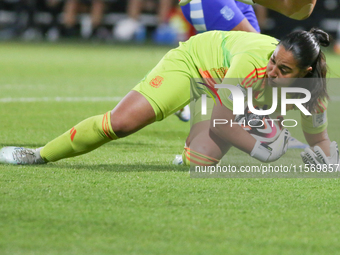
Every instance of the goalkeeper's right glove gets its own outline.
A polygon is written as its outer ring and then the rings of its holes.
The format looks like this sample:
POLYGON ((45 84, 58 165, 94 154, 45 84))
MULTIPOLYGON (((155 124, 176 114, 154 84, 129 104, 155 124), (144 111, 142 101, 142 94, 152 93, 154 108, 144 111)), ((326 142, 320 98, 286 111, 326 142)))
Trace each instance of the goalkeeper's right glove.
POLYGON ((256 142, 254 147, 250 154, 250 156, 251 156, 263 162, 270 162, 275 161, 280 158, 280 157, 286 153, 288 146, 288 141, 290 137, 290 133, 287 129, 283 129, 277 139, 273 142, 269 144, 262 143, 259 141, 256 142))

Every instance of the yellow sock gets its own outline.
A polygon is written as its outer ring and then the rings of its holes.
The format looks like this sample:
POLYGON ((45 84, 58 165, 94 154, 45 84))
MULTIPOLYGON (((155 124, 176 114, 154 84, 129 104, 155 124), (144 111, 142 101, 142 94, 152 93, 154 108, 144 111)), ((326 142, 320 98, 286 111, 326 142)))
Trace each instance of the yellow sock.
POLYGON ((110 119, 110 112, 108 112, 103 115, 99 115, 86 119, 75 126, 71 129, 47 144, 43 148, 40 152, 41 157, 47 162, 53 162, 65 158, 72 157, 87 153, 95 149, 112 140, 118 139, 112 129, 110 119))
POLYGON ((206 155, 194 151, 187 147, 185 147, 183 152, 182 155, 183 165, 187 165, 188 166, 192 165, 207 166, 215 165, 219 163, 219 160, 216 159, 206 155))

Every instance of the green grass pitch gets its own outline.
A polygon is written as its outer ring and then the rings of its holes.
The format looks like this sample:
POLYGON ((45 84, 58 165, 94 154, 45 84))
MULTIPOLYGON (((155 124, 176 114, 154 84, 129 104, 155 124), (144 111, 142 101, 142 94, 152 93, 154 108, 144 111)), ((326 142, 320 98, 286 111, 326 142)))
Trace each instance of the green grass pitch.
MULTIPOLYGON (((18 166, 0 165, 0 255, 23 254, 27 255, 82 254, 301 254, 340 254, 340 184, 338 179, 225 179, 191 179, 187 167, 176 167, 171 164, 175 154, 181 153, 190 124, 179 122, 175 116, 170 116, 167 120, 152 125, 132 136, 106 145, 95 151, 83 156, 41 166, 18 166)), ((108 111, 152 68, 169 49, 165 47, 74 44, 38 44, 0 43, 0 146, 17 145, 31 147, 40 147, 87 117, 108 111)), ((333 98, 329 108, 329 134, 332 140, 340 141, 339 129, 340 89, 335 85, 330 88, 333 98)), ((301 164, 299 150, 289 150, 287 154, 279 160, 280 164, 301 164)), ((248 156, 233 149, 226 159, 235 164, 252 161, 248 156)), ((339 77, 340 57, 327 53, 332 77, 339 77)), ((302 132, 298 129, 292 129, 293 135, 302 140, 302 132)))

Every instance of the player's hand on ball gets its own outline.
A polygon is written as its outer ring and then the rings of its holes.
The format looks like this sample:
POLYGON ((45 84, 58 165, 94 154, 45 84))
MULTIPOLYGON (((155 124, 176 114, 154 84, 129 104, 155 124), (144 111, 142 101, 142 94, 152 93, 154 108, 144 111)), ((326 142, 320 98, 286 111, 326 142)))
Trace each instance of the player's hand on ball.
POLYGON ((257 141, 250 155, 255 158, 263 162, 271 162, 275 161, 280 158, 280 157, 286 153, 288 146, 288 141, 291 135, 287 129, 283 129, 278 137, 274 142, 267 144, 257 141))
POLYGON ((302 153, 301 151, 301 156, 304 163, 315 167, 318 165, 327 165, 327 168, 337 169, 337 164, 339 164, 339 151, 337 143, 334 140, 330 145, 330 157, 327 157, 324 152, 319 146, 315 146, 313 150, 310 148, 306 148, 302 153))

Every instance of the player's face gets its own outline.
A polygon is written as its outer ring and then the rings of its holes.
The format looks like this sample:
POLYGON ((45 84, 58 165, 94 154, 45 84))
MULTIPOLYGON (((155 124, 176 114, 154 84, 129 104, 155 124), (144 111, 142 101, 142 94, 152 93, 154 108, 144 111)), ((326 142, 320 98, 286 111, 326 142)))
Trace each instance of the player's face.
POLYGON ((275 50, 272 55, 267 66, 266 73, 268 77, 268 84, 273 87, 287 87, 291 85, 295 78, 301 78, 305 76, 308 70, 302 70, 298 67, 298 63, 291 51, 287 51, 281 44, 275 50))

